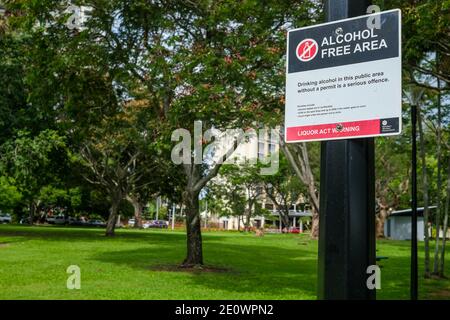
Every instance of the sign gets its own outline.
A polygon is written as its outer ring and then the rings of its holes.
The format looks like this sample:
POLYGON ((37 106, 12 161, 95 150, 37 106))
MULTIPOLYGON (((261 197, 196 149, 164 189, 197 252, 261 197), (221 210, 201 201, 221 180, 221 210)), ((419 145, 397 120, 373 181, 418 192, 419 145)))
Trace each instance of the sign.
POLYGON ((317 54, 318 50, 318 45, 316 41, 312 39, 306 39, 302 41, 301 41, 298 46, 296 51, 297 53, 297 58, 303 62, 307 62, 313 59, 314 59, 317 54))
POLYGON ((288 31, 285 126, 285 142, 314 141, 397 135, 401 132, 402 83, 401 78, 401 14, 399 9, 383 12, 288 31), (378 18, 379 24, 371 26, 370 22, 378 18))

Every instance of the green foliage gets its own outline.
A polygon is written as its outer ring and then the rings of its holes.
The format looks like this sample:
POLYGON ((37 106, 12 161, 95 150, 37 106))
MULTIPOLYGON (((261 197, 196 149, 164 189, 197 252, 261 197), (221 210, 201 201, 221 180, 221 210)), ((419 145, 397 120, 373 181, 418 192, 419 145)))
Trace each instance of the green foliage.
POLYGON ((35 201, 42 187, 46 186, 55 179, 55 174, 62 168, 61 163, 64 159, 64 155, 66 151, 66 145, 64 139, 57 132, 50 130, 45 130, 38 135, 33 137, 28 132, 20 131, 15 139, 8 141, 1 146, 1 171, 14 179, 15 185, 22 195, 24 200, 29 201, 35 201))
POLYGON ((385 206, 394 210, 399 209, 409 208, 410 204, 410 190, 409 185, 411 172, 410 159, 410 139, 407 133, 399 137, 385 138, 376 140, 376 159, 375 164, 376 184, 376 197, 378 206, 385 206))
POLYGON ((9 211, 15 207, 21 200, 22 196, 18 190, 15 186, 13 180, 3 176, 0 176, 0 211, 9 211))
POLYGON ((55 206, 68 207, 72 210, 77 209, 81 204, 82 198, 81 189, 78 187, 72 188, 68 190, 58 188, 52 185, 48 185, 41 188, 39 194, 38 199, 41 206, 45 206, 50 207, 55 206))
POLYGON ((66 191, 61 189, 56 188, 52 186, 44 186, 40 191, 39 196, 39 200, 40 200, 44 203, 50 205, 56 205, 67 200, 68 195, 66 191))
POLYGON ((134 209, 133 207, 128 201, 124 200, 122 201, 121 201, 119 209, 119 214, 124 217, 128 218, 133 217, 134 213, 134 209))
POLYGON ((280 154, 279 169, 276 174, 272 175, 262 176, 261 179, 268 193, 274 197, 281 206, 287 206, 288 208, 292 205, 297 204, 301 196, 305 197, 307 193, 306 187, 295 174, 289 164, 286 158, 283 154, 280 154))
MULTIPOLYGON (((405 63, 405 67, 410 67, 422 63, 424 59, 429 52, 434 52, 437 50, 449 50, 444 45, 449 43, 450 17, 449 9, 450 5, 450 0, 379 0, 374 2, 379 5, 382 10, 386 10, 396 8, 402 9, 403 21, 403 48, 405 63), (438 44, 443 43, 443 47, 438 44)), ((446 57, 445 72, 449 74, 448 57, 446 57)))

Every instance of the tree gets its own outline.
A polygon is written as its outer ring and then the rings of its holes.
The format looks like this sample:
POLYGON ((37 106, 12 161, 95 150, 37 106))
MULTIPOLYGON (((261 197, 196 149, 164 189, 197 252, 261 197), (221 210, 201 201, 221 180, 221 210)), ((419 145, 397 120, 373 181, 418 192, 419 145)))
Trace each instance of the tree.
POLYGON ((376 222, 376 237, 384 237, 384 224, 390 213, 394 210, 409 206, 410 202, 409 186, 411 169, 408 165, 409 161, 409 144, 410 139, 407 133, 403 136, 380 139, 376 139, 376 153, 375 170, 376 174, 375 179, 376 222))
POLYGON ((139 229, 143 228, 142 219, 143 209, 145 205, 145 200, 142 199, 149 199, 143 197, 138 193, 133 193, 135 194, 130 194, 126 195, 126 199, 131 203, 134 209, 134 223, 133 227, 137 229, 139 229))
POLYGON ((446 243, 447 239, 446 234, 448 229, 450 204, 450 157, 449 157, 447 169, 447 182, 446 199, 444 215, 443 228, 444 236, 442 242, 439 260, 439 276, 441 277, 445 277, 444 271, 445 269, 445 259, 446 243))
POLYGON ((251 218, 262 211, 258 209, 258 201, 260 201, 264 191, 262 180, 260 174, 260 168, 254 165, 248 164, 228 165, 223 166, 220 172, 220 180, 226 180, 219 183, 225 186, 225 190, 224 195, 227 200, 226 205, 232 206, 234 210, 239 209, 242 211, 235 212, 231 215, 245 216, 244 225, 246 231, 250 230, 251 218))
POLYGON ((126 147, 121 150, 126 156, 121 156, 120 153, 116 154, 111 150, 103 149, 93 149, 93 147, 88 145, 79 152, 83 160, 82 163, 90 169, 92 178, 86 174, 85 179, 91 183, 105 189, 110 199, 110 208, 106 231, 106 236, 114 236, 114 232, 117 221, 119 207, 120 203, 130 191, 130 183, 135 183, 138 177, 137 164, 138 153, 125 152, 126 147))
MULTIPOLYGON (((49 110, 63 111, 60 116, 61 126, 76 133, 72 139, 78 145, 84 139, 92 125, 100 123, 106 114, 110 116, 118 112, 126 99, 146 101, 147 106, 154 111, 154 129, 159 132, 157 142, 163 149, 170 145, 171 132, 184 127, 193 137, 194 121, 201 120, 206 128, 245 128, 257 120, 265 121, 277 109, 279 114, 282 108, 284 51, 285 31, 292 24, 299 26, 306 24, 315 15, 316 1, 268 1, 264 7, 255 2, 167 1, 84 1, 94 8, 84 30, 66 30, 63 17, 55 19, 48 13, 58 8, 52 1, 11 1, 11 8, 25 14, 21 16, 22 26, 33 34, 29 52, 33 61, 28 80, 36 86, 29 98, 33 103, 49 110), (36 28, 36 21, 40 21, 42 28, 36 28), (74 124, 83 124, 74 130, 74 124), (43 84, 40 79, 47 79, 43 84)), ((184 265, 199 265, 203 264, 198 198, 200 191, 217 173, 221 165, 220 160, 214 163, 198 162, 198 152, 189 154, 190 162, 182 165, 183 201, 187 219, 187 254, 184 265)), ((205 146, 195 137, 193 144, 205 146)))
POLYGON ((206 195, 205 199, 208 204, 208 211, 220 216, 229 217, 233 216, 238 218, 238 230, 241 231, 241 219, 246 209, 247 203, 242 185, 233 185, 224 181, 227 177, 223 177, 220 175, 212 180, 205 189, 206 195))
POLYGON ((290 224, 289 215, 290 208, 297 204, 305 191, 304 185, 302 184, 289 165, 286 158, 282 156, 280 163, 278 172, 276 174, 262 177, 265 193, 272 202, 280 215, 284 225, 288 228, 290 224))
POLYGON ((0 211, 8 211, 13 209, 21 200, 22 196, 15 185, 14 180, 9 179, 4 176, 0 176, 0 211))
POLYGON ((382 9, 401 8, 403 13, 403 51, 404 67, 408 72, 413 71, 414 77, 410 78, 408 82, 437 92, 438 88, 425 82, 424 78, 430 77, 437 78, 446 83, 450 83, 450 60, 449 56, 450 50, 450 35, 448 31, 450 30, 450 0, 445 0, 441 1, 427 0, 379 0, 374 2, 382 7, 382 9), (438 65, 433 57, 436 57, 436 52, 442 59, 441 63, 438 65))
POLYGON ((81 163, 89 169, 90 173, 85 175, 85 179, 91 183, 98 186, 107 192, 110 202, 110 208, 106 231, 106 236, 114 236, 114 231, 117 221, 119 206, 122 200, 131 195, 135 195, 149 183, 142 178, 146 176, 146 172, 151 171, 155 165, 146 160, 151 158, 130 142, 129 138, 126 134, 126 130, 122 131, 111 123, 110 122, 104 129, 97 128, 98 131, 91 139, 80 151, 81 163))
MULTIPOLYGON (((285 38, 285 25, 294 22, 293 15, 297 17, 307 13, 313 5, 309 2, 292 4, 284 1, 271 2, 264 8, 254 2, 214 2, 203 1, 194 6, 189 1, 180 6, 181 18, 176 19, 174 35, 180 32, 183 36, 184 42, 174 41, 178 46, 174 51, 176 56, 169 61, 182 61, 181 72, 174 71, 175 79, 179 79, 178 88, 179 94, 168 95, 172 100, 168 113, 178 121, 173 124, 176 129, 181 123, 192 136, 195 120, 200 120, 206 128, 244 128, 252 124, 258 117, 262 120, 281 106, 280 91, 283 82, 276 82, 282 73, 277 71, 274 79, 274 68, 281 71, 283 50, 285 38)), ((188 163, 183 166, 187 182, 183 195, 187 222, 187 256, 183 264, 187 266, 203 264, 202 247, 198 201, 199 192, 218 172, 222 161, 218 161, 209 167, 194 160, 199 158, 199 152, 190 154, 188 163)), ((193 145, 202 146, 201 140, 195 137, 193 145)), ((225 152, 223 160, 229 152, 225 152)))
MULTIPOLYGON (((450 46, 448 45, 450 37, 450 1, 416 0, 401 1, 397 0, 381 0, 377 2, 381 5, 386 5, 387 8, 400 7, 403 12, 403 32, 404 36, 403 51, 403 57, 405 73, 410 75, 406 82, 427 90, 427 99, 422 105, 428 107, 422 113, 424 121, 418 124, 427 125, 434 131, 436 136, 431 143, 431 147, 427 150, 436 150, 436 155, 432 156, 421 151, 423 187, 428 189, 422 191, 426 202, 436 200, 437 209, 434 218, 437 236, 434 253, 433 274, 438 275, 444 273, 440 268, 439 260, 445 248, 440 249, 440 243, 439 235, 442 218, 444 192, 443 191, 442 171, 445 155, 443 135, 446 133, 443 124, 448 123, 446 116, 447 112, 443 112, 445 96, 450 91, 450 46), (428 165, 424 164, 428 157, 431 161, 427 161, 430 166, 436 162, 436 170, 427 173, 428 165), (433 178, 436 173, 436 180, 433 178)), ((429 275, 428 260, 429 262, 428 241, 426 241, 426 259, 425 276, 429 275)), ((422 140, 422 150, 425 145, 425 136, 421 134, 422 140)), ((423 129, 423 134, 427 130, 423 129)))
POLYGON ((0 148, 1 159, 0 162, 2 169, 1 171, 4 172, 15 181, 15 185, 22 196, 22 199, 28 204, 29 212, 29 223, 33 223, 39 193, 43 187, 52 183, 58 177, 58 173, 61 169, 61 162, 67 161, 67 153, 65 141, 57 132, 50 130, 46 130, 33 137, 27 132, 19 132, 17 138, 6 142, 0 148))
POLYGON ((65 206, 68 204, 75 206, 80 203, 76 200, 80 200, 75 196, 76 191, 75 189, 70 190, 66 190, 57 186, 53 185, 48 185, 41 188, 38 196, 40 204, 43 204, 49 206, 57 206, 55 205, 65 206))
POLYGON ((292 144, 285 144, 283 136, 280 140, 280 147, 298 177, 306 187, 309 200, 312 210, 312 215, 311 238, 317 238, 319 234, 319 198, 317 186, 318 184, 315 179, 315 175, 311 163, 309 151, 308 147, 306 143, 292 144))

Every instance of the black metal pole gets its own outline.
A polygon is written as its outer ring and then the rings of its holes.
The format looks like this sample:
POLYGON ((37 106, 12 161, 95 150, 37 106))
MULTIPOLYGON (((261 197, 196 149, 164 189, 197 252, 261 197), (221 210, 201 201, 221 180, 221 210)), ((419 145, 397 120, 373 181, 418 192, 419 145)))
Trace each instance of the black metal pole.
MULTIPOLYGON (((411 300, 418 300, 418 265, 417 242, 417 144, 416 140, 417 136, 416 132, 417 120, 417 106, 413 105, 411 108, 412 136, 412 179, 411 177, 412 185, 412 206, 411 229, 411 279, 410 288, 411 300)), ((425 228, 427 228, 426 223, 425 224, 425 228)))
MULTIPOLYGON (((320 209, 319 236, 318 295, 318 299, 348 299, 371 300, 376 298, 375 290, 370 290, 367 286, 367 267, 376 264, 375 253, 375 205, 374 138, 358 139, 322 142, 321 149, 320 209)), ((365 14, 371 0, 327 0, 325 9, 327 16, 327 22, 365 14)))

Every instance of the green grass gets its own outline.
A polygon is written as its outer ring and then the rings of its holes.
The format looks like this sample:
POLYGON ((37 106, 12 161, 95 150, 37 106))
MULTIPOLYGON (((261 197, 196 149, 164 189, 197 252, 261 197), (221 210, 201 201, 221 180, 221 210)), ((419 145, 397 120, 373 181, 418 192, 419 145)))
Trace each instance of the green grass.
MULTIPOLYGON (((119 230, 115 238, 105 238, 101 229, 92 229, 49 227, 34 227, 2 225, 0 229, 0 299, 297 299, 316 299, 317 243, 302 235, 266 235, 260 239, 252 234, 218 232, 204 233, 204 253, 205 263, 212 266, 228 268, 228 272, 210 272, 196 273, 188 272, 160 271, 154 267, 179 264, 185 256, 185 236, 183 232, 119 230), (78 265, 81 269, 81 290, 67 290, 66 285, 67 275, 66 270, 69 265, 78 265)), ((382 262, 382 289, 377 292, 378 299, 409 299, 409 242, 379 241, 377 254, 390 257, 382 262)), ((450 280, 426 280, 420 279, 420 294, 422 299, 450 299, 450 280)), ((447 271, 450 276, 450 260, 446 261, 447 271)))

